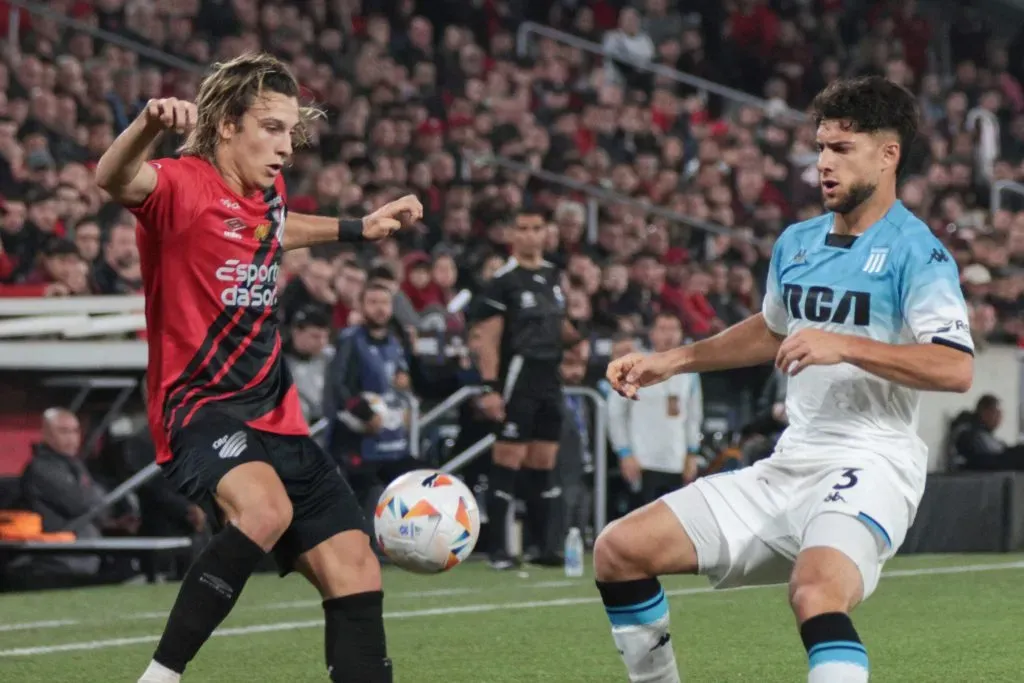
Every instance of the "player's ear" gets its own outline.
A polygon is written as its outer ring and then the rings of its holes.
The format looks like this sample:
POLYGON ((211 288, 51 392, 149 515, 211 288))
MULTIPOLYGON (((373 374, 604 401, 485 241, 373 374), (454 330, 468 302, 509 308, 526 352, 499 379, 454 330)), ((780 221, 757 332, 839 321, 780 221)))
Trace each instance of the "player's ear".
POLYGON ((218 124, 218 134, 219 138, 226 141, 232 139, 238 131, 238 122, 233 118, 225 116, 218 124))
POLYGON ((901 146, 898 140, 892 139, 887 139, 882 142, 882 159, 885 168, 895 170, 898 165, 902 152, 901 146))

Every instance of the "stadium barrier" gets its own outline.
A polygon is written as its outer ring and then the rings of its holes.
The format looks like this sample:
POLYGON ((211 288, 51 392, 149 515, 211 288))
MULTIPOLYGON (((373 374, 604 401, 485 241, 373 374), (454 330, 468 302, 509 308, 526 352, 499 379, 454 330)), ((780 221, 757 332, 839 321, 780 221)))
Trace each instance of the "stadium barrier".
POLYGON ((19 370, 145 370, 147 361, 146 341, 124 338, 145 332, 144 300, 143 296, 89 296, 69 298, 0 298, 0 369, 19 370))
POLYGON ((20 45, 20 13, 24 11, 47 19, 61 26, 85 33, 104 42, 113 44, 147 59, 162 64, 171 68, 199 74, 207 72, 205 67, 151 47, 139 42, 131 40, 117 33, 108 31, 64 15, 48 7, 47 3, 30 0, 5 0, 8 10, 8 44, 13 45, 20 45))
POLYGON ((520 23, 517 33, 517 52, 520 57, 528 57, 530 50, 530 37, 534 35, 551 40, 605 59, 611 60, 648 73, 665 78, 698 90, 705 99, 709 93, 717 95, 736 104, 753 106, 765 111, 771 118, 789 120, 798 123, 808 121, 807 115, 786 105, 780 105, 742 91, 701 78, 655 62, 641 60, 605 49, 603 45, 576 36, 532 21, 520 23))
POLYGON ((517 173, 525 173, 549 183, 588 195, 587 210, 587 238, 592 243, 597 243, 599 227, 599 203, 624 205, 644 211, 648 215, 656 216, 712 234, 723 235, 748 241, 756 242, 751 236, 714 223, 704 221, 598 186, 577 181, 567 176, 531 166, 505 157, 488 154, 480 155, 466 152, 463 157, 466 164, 495 166, 517 173))
MULTIPOLYGON (((1009 180, 1000 180, 992 183, 990 190, 990 209, 992 213, 1002 210, 1002 196, 1004 192, 1013 194, 1024 199, 1024 184, 1009 180)), ((1024 201, 1020 204, 1024 205, 1024 201)))

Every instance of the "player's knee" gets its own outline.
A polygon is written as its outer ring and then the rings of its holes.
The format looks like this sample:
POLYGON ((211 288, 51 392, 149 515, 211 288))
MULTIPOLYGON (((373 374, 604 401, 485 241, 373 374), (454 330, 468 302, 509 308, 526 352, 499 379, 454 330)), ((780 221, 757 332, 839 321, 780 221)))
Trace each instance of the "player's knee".
POLYGON ((291 503, 286 497, 268 497, 258 504, 252 505, 239 511, 238 518, 235 523, 245 534, 266 549, 272 547, 291 525, 293 517, 293 509, 291 503))
POLYGON ((855 601, 845 587, 834 581, 823 579, 793 580, 790 584, 790 604, 799 624, 819 614, 838 612, 847 613, 853 608, 855 601))
POLYGON ((353 577, 368 590, 379 590, 381 586, 381 570, 380 563, 368 541, 358 544, 353 550, 351 556, 348 560, 348 564, 353 577))
POLYGON ((305 560, 316 576, 318 585, 325 598, 380 590, 382 582, 380 564, 369 543, 368 537, 364 533, 352 531, 340 534, 325 542, 308 553, 305 560))
POLYGON ((595 542, 593 554, 595 576, 598 581, 619 581, 652 576, 648 572, 647 562, 637 546, 637 538, 629 533, 627 526, 620 522, 614 522, 603 530, 595 542))

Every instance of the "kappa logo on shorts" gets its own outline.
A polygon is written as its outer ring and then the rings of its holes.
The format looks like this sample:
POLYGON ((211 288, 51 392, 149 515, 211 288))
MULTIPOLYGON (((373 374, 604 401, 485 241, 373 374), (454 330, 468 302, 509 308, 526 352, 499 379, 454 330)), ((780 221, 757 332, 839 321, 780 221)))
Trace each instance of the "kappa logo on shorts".
POLYGON ((245 432, 239 431, 231 435, 226 435, 217 440, 213 444, 213 448, 218 452, 218 456, 223 459, 235 458, 242 454, 247 448, 247 440, 245 432))

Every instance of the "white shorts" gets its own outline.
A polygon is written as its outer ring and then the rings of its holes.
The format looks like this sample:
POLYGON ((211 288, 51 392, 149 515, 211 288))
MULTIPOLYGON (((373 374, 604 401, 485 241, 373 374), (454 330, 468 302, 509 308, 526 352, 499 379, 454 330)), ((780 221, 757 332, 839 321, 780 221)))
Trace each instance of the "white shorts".
POLYGON ((875 590, 883 565, 902 545, 916 509, 916 502, 907 499, 896 484, 897 472, 885 460, 872 456, 835 457, 836 467, 799 470, 767 459, 740 470, 707 477, 661 498, 679 519, 696 547, 700 574, 708 576, 717 589, 787 582, 797 555, 803 548, 825 546, 840 550, 856 563, 864 580, 864 599, 875 590), (817 520, 811 534, 807 533, 812 520, 817 520), (858 523, 851 527, 845 520, 856 519, 858 523), (858 533, 865 528, 871 533, 858 533))

